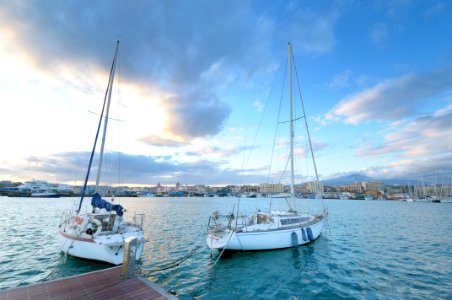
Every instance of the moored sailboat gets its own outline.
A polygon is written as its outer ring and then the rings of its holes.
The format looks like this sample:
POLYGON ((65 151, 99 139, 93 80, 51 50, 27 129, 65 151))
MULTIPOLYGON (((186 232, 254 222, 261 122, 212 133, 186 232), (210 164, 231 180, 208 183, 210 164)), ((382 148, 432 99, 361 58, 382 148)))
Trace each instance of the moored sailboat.
MULTIPOLYGON (((230 250, 242 250, 246 251, 279 249, 283 248, 296 247, 313 241, 319 237, 323 227, 323 223, 328 211, 324 210, 318 214, 313 214, 303 213, 295 210, 294 203, 295 199, 294 178, 294 131, 293 124, 295 120, 293 112, 292 85, 292 61, 293 57, 292 46, 289 42, 288 49, 290 88, 289 92, 290 98, 290 181, 290 193, 275 195, 277 197, 284 196, 288 207, 288 211, 271 211, 271 205, 269 212, 258 211, 250 216, 240 216, 237 209, 237 216, 233 213, 226 215, 220 215, 219 212, 215 212, 210 216, 208 225, 207 244, 211 249, 230 250)), ((306 120, 306 116, 304 116, 305 123, 312 155, 316 177, 316 183, 319 183, 313 152, 306 120)))
POLYGON ((143 229, 144 214, 136 214, 133 218, 133 222, 126 222, 124 215, 125 210, 121 205, 112 203, 102 199, 98 191, 102 167, 102 161, 107 130, 112 89, 118 56, 119 41, 117 41, 116 48, 109 79, 100 116, 93 148, 91 154, 85 179, 78 207, 63 214, 59 226, 59 238, 61 251, 68 255, 84 259, 100 261, 116 265, 122 264, 123 262, 125 240, 131 237, 137 238, 138 242, 138 246, 136 252, 136 259, 140 258, 143 251, 145 241, 143 229), (95 192, 91 200, 92 212, 81 213, 82 205, 86 192, 92 163, 100 130, 103 122, 103 131, 102 142, 99 155, 99 163, 97 174, 95 192))

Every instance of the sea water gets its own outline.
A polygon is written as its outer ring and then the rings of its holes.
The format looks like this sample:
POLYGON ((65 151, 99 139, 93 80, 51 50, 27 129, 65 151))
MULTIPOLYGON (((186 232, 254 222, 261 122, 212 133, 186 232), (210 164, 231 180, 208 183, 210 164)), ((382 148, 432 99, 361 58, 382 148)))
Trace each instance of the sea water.
MULTIPOLYGON (((319 239, 307 245, 289 249, 269 251, 224 253, 215 265, 219 252, 210 250, 205 244, 207 225, 210 214, 215 210, 225 213, 236 212, 238 206, 241 213, 249 214, 259 209, 263 211, 269 210, 269 199, 249 198, 239 200, 235 198, 122 198, 115 200, 127 208, 126 217, 132 217, 134 212, 144 212, 146 216, 144 227, 147 242, 139 265, 142 275, 183 299, 351 299, 452 299, 452 204, 446 203, 334 200, 324 200, 324 205, 328 208, 329 216, 319 239)), ((56 279, 106 268, 110 266, 67 257, 59 252, 57 241, 58 226, 62 212, 73 205, 75 198, 41 199, 0 197, 0 290, 56 279)), ((299 200, 299 209, 318 213, 323 209, 322 200, 299 200)), ((283 200, 273 199, 272 209, 285 209, 283 200)), ((88 209, 89 203, 84 203, 84 209, 88 209)))

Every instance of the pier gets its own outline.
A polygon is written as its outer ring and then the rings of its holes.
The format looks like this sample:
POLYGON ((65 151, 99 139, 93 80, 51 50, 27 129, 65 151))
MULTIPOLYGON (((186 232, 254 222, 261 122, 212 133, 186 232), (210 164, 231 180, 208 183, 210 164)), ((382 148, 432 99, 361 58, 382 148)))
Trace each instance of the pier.
POLYGON ((65 278, 7 290, 0 292, 0 300, 33 299, 74 299, 152 299, 156 300, 177 299, 176 297, 166 292, 160 287, 144 278, 134 278, 122 279, 120 275, 121 271, 121 266, 88 273, 65 278))
POLYGON ((146 279, 135 276, 135 258, 134 248, 129 246, 136 242, 136 238, 130 238, 125 242, 124 265, 69 277, 41 283, 0 291, 0 300, 9 300, 28 299, 32 300, 57 299, 69 299, 73 300, 78 299, 147 299, 154 300, 177 299, 176 297, 168 293, 158 285, 146 279))

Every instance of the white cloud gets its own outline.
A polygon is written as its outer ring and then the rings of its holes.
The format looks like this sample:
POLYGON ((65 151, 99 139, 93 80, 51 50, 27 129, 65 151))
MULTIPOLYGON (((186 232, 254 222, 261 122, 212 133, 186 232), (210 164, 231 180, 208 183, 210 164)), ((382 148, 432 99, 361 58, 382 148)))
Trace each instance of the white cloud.
POLYGON ((264 108, 264 106, 262 102, 258 100, 255 100, 253 104, 253 105, 255 108, 257 112, 262 112, 264 108))
POLYGON ((376 24, 370 29, 369 34, 369 38, 372 43, 377 46, 382 46, 384 42, 388 39, 389 35, 388 31, 387 26, 386 24, 380 23, 381 24, 376 24))
POLYGON ((335 36, 334 31, 336 23, 340 15, 340 11, 336 9, 326 12, 321 12, 303 8, 304 9, 299 9, 295 15, 295 19, 293 23, 293 26, 291 31, 294 37, 292 41, 295 43, 300 42, 302 50, 307 53, 318 54, 323 54, 329 52, 333 47, 335 43, 335 36))
POLYGON ((436 3, 431 7, 424 12, 423 16, 428 19, 433 18, 443 13, 445 10, 446 9, 445 4, 440 2, 441 3, 436 3))
POLYGON ((336 75, 328 85, 329 88, 331 89, 342 88, 350 86, 350 80, 352 72, 350 70, 346 70, 340 73, 341 74, 336 75))
POLYGON ((361 156, 376 156, 390 154, 396 154, 401 157, 412 158, 430 157, 436 155, 452 152, 452 113, 451 104, 443 108, 438 110, 430 115, 421 117, 405 122, 399 123, 399 126, 392 126, 387 133, 383 142, 376 145, 370 144, 357 150, 357 154, 361 156))
POLYGON ((411 116, 417 113, 418 106, 421 101, 427 101, 432 97, 437 96, 443 93, 452 91, 452 67, 442 69, 434 70, 421 74, 410 74, 394 79, 387 80, 361 92, 346 97, 331 111, 327 115, 327 119, 332 120, 342 120, 346 123, 353 124, 357 124, 368 121, 380 121, 378 120, 392 121, 411 116))
POLYGON ((405 184, 411 184, 410 180, 433 182, 444 184, 452 184, 452 154, 445 154, 434 157, 406 160, 404 159, 377 166, 367 168, 362 172, 370 176, 379 179, 401 179, 406 181, 405 184))

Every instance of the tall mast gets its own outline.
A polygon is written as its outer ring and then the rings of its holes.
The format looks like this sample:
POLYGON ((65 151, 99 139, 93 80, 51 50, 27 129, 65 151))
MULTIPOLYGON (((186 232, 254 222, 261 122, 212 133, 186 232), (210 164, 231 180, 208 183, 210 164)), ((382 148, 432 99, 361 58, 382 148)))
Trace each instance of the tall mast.
MULTIPOLYGON (((119 39, 117 43, 114 57, 110 72, 110 75, 108 83, 100 116, 93 147, 91 153, 89 162, 85 178, 84 184, 82 190, 78 208, 76 212, 79 213, 83 202, 87 187, 92 163, 96 147, 102 121, 107 100, 108 95, 108 107, 109 107, 111 96, 111 89, 113 82, 115 68, 119 45, 119 39)), ((103 144, 104 144, 105 140, 105 135, 106 127, 105 125, 104 130, 103 144)), ((97 192, 98 183, 96 180, 96 190, 97 192)), ((108 121, 108 111, 106 119, 108 121)), ((99 171, 98 173, 98 179, 99 177, 99 171)), ((100 171, 100 165, 99 168, 100 171)))
POLYGON ((108 123, 109 115, 109 110, 111 101, 112 89, 113 84, 114 80, 115 71, 117 58, 119 46, 119 39, 117 42, 115 54, 112 66, 111 74, 110 75, 108 87, 109 87, 108 94, 108 98, 106 111, 103 130, 102 142, 100 152, 98 170, 97 169, 96 185, 95 190, 97 193, 99 185, 99 184, 102 165, 103 159, 104 148, 105 144, 107 127, 108 123))
POLYGON ((288 53, 289 75, 289 84, 290 106, 290 155, 291 173, 291 177, 290 194, 291 194, 289 203, 289 210, 293 210, 294 187, 294 166, 293 151, 294 145, 293 138, 294 140, 293 118, 293 104, 292 81, 292 46, 290 42, 288 44, 288 53))

